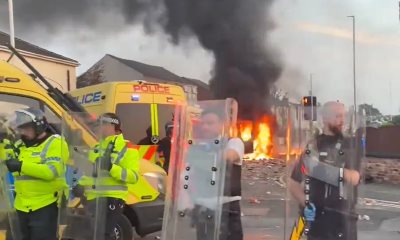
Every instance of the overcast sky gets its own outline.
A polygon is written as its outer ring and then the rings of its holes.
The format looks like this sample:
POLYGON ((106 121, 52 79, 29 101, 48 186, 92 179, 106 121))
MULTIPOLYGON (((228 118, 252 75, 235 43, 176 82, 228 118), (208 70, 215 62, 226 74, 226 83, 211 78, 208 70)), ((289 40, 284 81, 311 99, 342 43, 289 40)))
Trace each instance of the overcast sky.
MULTIPOLYGON (((358 103, 370 103, 385 113, 400 114, 400 30, 398 0, 277 0, 273 10, 276 23, 276 28, 267 44, 273 44, 279 49, 285 60, 285 71, 278 84, 296 98, 306 94, 310 85, 308 76, 313 73, 313 86, 315 94, 323 101, 334 99, 352 103, 353 82, 352 53, 352 22, 348 15, 356 15, 356 58, 358 103)), ((102 18, 92 21, 93 29, 80 29, 75 26, 66 26, 54 31, 48 31, 44 28, 31 31, 19 31, 16 18, 16 33, 19 37, 58 53, 78 60, 81 64, 77 73, 82 73, 107 53, 120 57, 162 66, 180 75, 196 78, 207 82, 210 77, 213 61, 212 55, 201 48, 195 39, 189 41, 179 46, 174 46, 169 43, 167 36, 160 34, 148 36, 139 25, 126 26, 118 16, 109 16, 113 13, 103 13, 102 18), (102 29, 112 26, 121 21, 121 27, 102 35, 102 29)), ((3 4, 0 13, 0 29, 8 32, 8 23, 7 12, 3 4)), ((20 13, 15 13, 17 19, 20 13)))

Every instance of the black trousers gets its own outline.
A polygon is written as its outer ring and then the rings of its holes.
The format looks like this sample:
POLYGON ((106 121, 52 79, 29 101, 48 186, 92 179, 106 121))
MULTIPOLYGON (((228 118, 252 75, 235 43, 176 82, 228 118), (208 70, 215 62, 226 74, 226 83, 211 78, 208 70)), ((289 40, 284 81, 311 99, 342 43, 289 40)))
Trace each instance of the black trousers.
POLYGON ((56 201, 55 203, 49 205, 38 210, 26 213, 26 212, 17 211, 18 218, 20 229, 21 236, 21 240, 57 240, 58 216, 58 209, 56 201))
POLYGON ((357 240, 357 223, 358 217, 357 215, 343 214, 338 212, 332 211, 317 211, 315 220, 311 223, 309 235, 307 240, 357 240))
POLYGON ((87 201, 84 203, 85 213, 86 217, 82 218, 71 219, 69 222, 70 236, 77 238, 84 239, 91 239, 95 238, 100 240, 107 239, 113 239, 114 233, 115 235, 114 229, 116 221, 116 216, 123 214, 125 204, 123 200, 112 198, 100 198, 95 200, 87 201))
MULTIPOLYGON (((240 201, 236 201, 224 204, 222 212, 220 229, 219 232, 219 240, 243 240, 243 233, 241 220, 241 216, 240 201)), ((215 217, 215 211, 205 208, 201 206, 196 206, 193 215, 193 224, 196 226, 197 240, 210 240, 214 239, 215 226, 213 218, 215 217)))

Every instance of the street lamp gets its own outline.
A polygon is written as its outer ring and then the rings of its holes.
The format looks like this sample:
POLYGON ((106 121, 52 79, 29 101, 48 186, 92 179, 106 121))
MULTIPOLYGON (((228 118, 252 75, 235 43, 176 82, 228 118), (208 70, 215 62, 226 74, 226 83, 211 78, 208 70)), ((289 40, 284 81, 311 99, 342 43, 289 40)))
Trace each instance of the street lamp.
POLYGON ((9 10, 9 16, 10 32, 10 42, 11 46, 15 47, 14 29, 14 24, 13 7, 13 0, 8 0, 9 10))
MULTIPOLYGON (((353 79, 354 101, 354 115, 356 121, 357 113, 357 100, 356 81, 356 67, 355 42, 355 16, 348 16, 346 17, 352 18, 353 28, 353 79)), ((357 121, 356 122, 357 124, 357 121)))

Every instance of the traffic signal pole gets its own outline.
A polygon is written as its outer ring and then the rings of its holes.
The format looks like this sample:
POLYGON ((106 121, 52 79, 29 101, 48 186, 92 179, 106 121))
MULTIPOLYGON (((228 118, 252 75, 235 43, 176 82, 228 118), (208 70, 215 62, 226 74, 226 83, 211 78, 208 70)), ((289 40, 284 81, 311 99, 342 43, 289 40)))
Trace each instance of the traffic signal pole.
POLYGON ((312 78, 313 76, 311 72, 310 77, 310 88, 311 104, 311 116, 309 124, 310 129, 310 133, 311 137, 310 135, 311 138, 313 133, 312 131, 314 115, 314 109, 313 92, 313 80, 312 78))

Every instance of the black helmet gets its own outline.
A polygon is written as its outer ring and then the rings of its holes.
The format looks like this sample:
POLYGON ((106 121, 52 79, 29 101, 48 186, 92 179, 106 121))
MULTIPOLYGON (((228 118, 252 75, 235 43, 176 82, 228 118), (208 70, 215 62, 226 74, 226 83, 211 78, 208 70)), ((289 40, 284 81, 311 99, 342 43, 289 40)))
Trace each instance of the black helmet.
POLYGON ((15 113, 15 126, 18 128, 22 128, 31 127, 36 130, 35 131, 37 135, 39 135, 46 131, 48 127, 48 123, 45 117, 45 116, 44 112, 39 109, 27 108, 29 109, 20 110, 16 110, 15 113))
POLYGON ((121 131, 121 122, 119 118, 116 114, 112 113, 104 113, 98 118, 98 122, 101 124, 102 123, 106 123, 113 124, 115 126, 115 130, 117 131, 121 131))

